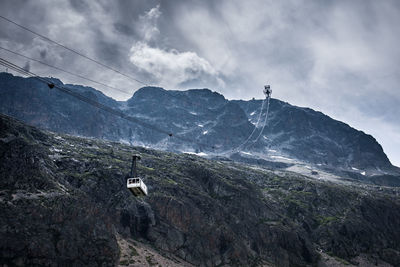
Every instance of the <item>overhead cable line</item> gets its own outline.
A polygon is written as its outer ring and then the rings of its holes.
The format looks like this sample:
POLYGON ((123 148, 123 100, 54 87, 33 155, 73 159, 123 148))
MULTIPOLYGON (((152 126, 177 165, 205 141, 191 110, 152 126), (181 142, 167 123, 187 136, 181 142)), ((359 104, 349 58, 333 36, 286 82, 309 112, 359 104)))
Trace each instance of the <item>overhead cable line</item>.
POLYGON ((10 69, 15 71, 25 76, 31 76, 23 70, 21 70, 12 66, 12 65, 7 64, 7 62, 4 62, 3 59, 0 58, 0 64, 4 66, 4 68, 5 66, 7 70, 10 69))
POLYGON ((82 79, 101 85, 111 89, 116 90, 125 94, 132 96, 132 93, 130 93, 124 90, 105 84, 86 77, 66 70, 56 66, 51 65, 42 61, 35 59, 19 53, 0 46, 0 49, 2 49, 6 51, 24 58, 38 63, 63 72, 82 79))
POLYGON ((123 76, 139 83, 146 86, 150 85, 142 81, 124 73, 101 62, 86 55, 74 49, 68 47, 58 42, 53 40, 48 37, 38 33, 28 28, 9 19, 1 15, 0 14, 0 18, 21 28, 47 41, 65 49, 82 57, 99 65, 110 70, 123 76))
POLYGON ((214 149, 215 147, 181 136, 172 134, 173 133, 137 119, 137 118, 126 115, 122 112, 114 109, 108 106, 94 100, 78 93, 64 86, 60 86, 42 77, 41 77, 34 73, 24 69, 4 59, 0 58, 0 64, 13 70, 23 75, 29 76, 34 78, 48 85, 50 89, 56 88, 60 91, 73 97, 81 101, 91 105, 97 108, 119 117, 126 120, 152 130, 168 135, 169 137, 173 137, 179 140, 195 144, 201 147, 208 147, 214 149))
POLYGON ((263 93, 264 93, 266 97, 263 101, 261 107, 258 119, 256 124, 253 130, 246 140, 238 146, 237 147, 227 151, 221 154, 229 154, 238 152, 238 151, 244 147, 244 148, 248 147, 246 145, 250 140, 255 132, 259 124, 262 113, 265 103, 266 101, 267 103, 267 107, 266 114, 265 114, 263 126, 260 133, 257 137, 250 145, 250 146, 255 144, 257 142, 261 135, 267 123, 269 111, 269 105, 272 91, 270 87, 270 85, 265 85, 264 88, 263 93))
POLYGON ((242 148, 244 145, 248 143, 248 142, 252 137, 254 133, 255 133, 261 119, 262 111, 263 113, 264 105, 266 100, 265 98, 262 102, 262 103, 260 111, 257 122, 253 130, 246 140, 237 147, 232 150, 231 151, 231 152, 235 152, 242 148))
MULTIPOLYGON (((132 93, 130 93, 126 91, 106 84, 86 77, 66 70, 56 66, 51 65, 42 61, 32 58, 17 52, 11 50, 0 46, 0 49, 2 49, 6 51, 24 58, 38 63, 58 70, 85 80, 104 86, 109 88, 115 90, 119 91, 127 95, 132 96, 132 93)), ((193 102, 184 98, 183 97, 182 101, 187 103, 191 105, 192 106, 197 106, 201 105, 193 102)), ((167 90, 164 92, 172 98, 176 98, 178 97, 167 90)))
POLYGON ((250 147, 256 143, 259 139, 263 132, 268 122, 268 118, 270 102, 270 97, 268 97, 267 104, 267 108, 265 117, 263 126, 259 134, 255 140, 249 145, 250 147))
MULTIPOLYGON (((20 24, 5 17, 1 15, 0 14, 0 18, 21 28, 47 41, 65 49, 78 55, 99 65, 110 70, 123 76, 129 79, 137 82, 145 86, 151 86, 151 85, 143 81, 137 79, 114 68, 110 67, 103 63, 97 60, 87 56, 81 53, 74 49, 68 47, 43 35, 32 30, 20 24)), ((184 97, 183 96, 180 100, 192 106, 201 106, 199 103, 195 102, 189 100, 184 97)), ((166 90, 165 88, 165 93, 169 95, 171 97, 175 98, 179 97, 166 90)))

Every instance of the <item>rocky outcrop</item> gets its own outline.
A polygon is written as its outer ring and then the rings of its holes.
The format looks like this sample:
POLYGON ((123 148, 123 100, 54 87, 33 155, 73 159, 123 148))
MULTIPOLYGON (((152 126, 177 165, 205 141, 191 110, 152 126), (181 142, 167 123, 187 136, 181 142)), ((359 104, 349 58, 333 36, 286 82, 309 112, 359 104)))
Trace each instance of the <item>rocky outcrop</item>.
POLYGON ((121 254, 117 239, 132 239, 153 247, 160 254, 199 266, 257 266, 261 265, 290 266, 316 266, 320 260, 319 251, 351 263, 361 254, 395 266, 399 265, 400 237, 398 227, 400 220, 399 189, 359 185, 345 186, 314 180, 284 171, 277 172, 239 163, 214 161, 187 154, 175 154, 103 141, 43 132, 2 115, 0 119, 0 171, 1 179, 0 212, 0 263, 10 265, 98 265, 105 266, 117 264, 120 258, 129 265, 128 257, 121 254), (138 171, 148 186, 150 194, 144 198, 135 198, 125 187, 130 158, 133 152, 142 154, 142 159, 138 171))
POLYGON ((38 130, 25 126, 20 123, 1 117, 0 122, 0 183, 1 187, 0 200, 0 208, 1 212, 0 221, 0 263, 6 266, 65 266, 69 265, 102 266, 114 266, 117 260, 119 252, 114 233, 112 222, 97 203, 72 187, 68 183, 58 171, 57 167, 48 155, 52 139, 38 130))

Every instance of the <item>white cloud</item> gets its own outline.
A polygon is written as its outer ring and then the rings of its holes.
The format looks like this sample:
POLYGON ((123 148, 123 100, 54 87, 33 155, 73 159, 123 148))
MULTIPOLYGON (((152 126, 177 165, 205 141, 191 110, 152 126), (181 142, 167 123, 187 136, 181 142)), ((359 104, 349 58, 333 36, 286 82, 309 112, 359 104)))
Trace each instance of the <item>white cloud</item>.
POLYGON ((151 9, 143 15, 139 16, 139 32, 141 32, 143 39, 147 42, 152 40, 159 36, 160 32, 157 26, 158 18, 161 16, 160 5, 157 5, 157 6, 151 9))
POLYGON ((175 49, 158 48, 157 42, 160 32, 158 25, 158 20, 162 14, 160 10, 160 5, 158 5, 139 16, 138 30, 142 36, 142 40, 134 43, 131 48, 129 58, 131 63, 140 69, 148 73, 152 76, 153 83, 159 86, 170 88, 180 87, 185 88, 192 86, 208 87, 223 86, 222 80, 218 78, 218 73, 208 60, 201 57, 196 53, 191 51, 180 52, 175 49))
POLYGON ((200 57, 195 52, 179 52, 176 50, 165 50, 149 46, 149 45, 143 42, 137 42, 131 47, 130 61, 138 67, 152 74, 158 83, 169 88, 200 80, 216 83, 221 83, 217 72, 208 61, 200 57))
POLYGON ((238 66, 234 47, 237 42, 233 31, 236 31, 236 23, 234 28, 230 30, 229 22, 223 18, 212 15, 209 10, 202 6, 197 6, 194 8, 190 5, 181 7, 177 12, 180 16, 174 16, 174 24, 190 44, 190 46, 200 52, 217 70, 225 75, 231 75, 238 66))

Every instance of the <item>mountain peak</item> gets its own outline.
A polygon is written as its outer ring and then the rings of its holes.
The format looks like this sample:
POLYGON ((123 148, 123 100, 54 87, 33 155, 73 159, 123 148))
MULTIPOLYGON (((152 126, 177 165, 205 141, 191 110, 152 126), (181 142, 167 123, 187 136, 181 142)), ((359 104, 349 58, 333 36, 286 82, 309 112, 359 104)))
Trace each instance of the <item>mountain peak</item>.
POLYGON ((136 99, 144 99, 151 100, 157 98, 164 98, 166 95, 166 91, 165 89, 161 87, 151 86, 146 86, 137 90, 130 99, 127 100, 128 105, 131 106, 133 105, 136 99))
POLYGON ((132 97, 144 97, 153 96, 157 96, 165 94, 166 90, 165 89, 161 87, 151 86, 146 86, 137 90, 132 97))

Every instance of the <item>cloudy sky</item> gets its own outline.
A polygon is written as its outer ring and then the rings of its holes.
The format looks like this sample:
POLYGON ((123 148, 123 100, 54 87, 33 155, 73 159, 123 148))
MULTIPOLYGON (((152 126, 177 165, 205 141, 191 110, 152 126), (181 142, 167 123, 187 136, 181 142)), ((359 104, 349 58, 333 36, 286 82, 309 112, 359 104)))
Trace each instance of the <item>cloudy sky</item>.
MULTIPOLYGON (((300 106, 310 107, 374 136, 381 144, 393 164, 400 166, 400 44, 400 1, 350 0, 325 1, 295 0, 279 1, 257 0, 196 1, 192 0, 94 1, 67 0, 63 1, 39 0, 32 1, 2 0, 0 4, 0 14, 125 73, 145 84, 158 85, 168 89, 209 88, 222 94, 229 99, 242 99, 261 98, 263 85, 270 84, 273 90, 273 97, 300 106)), ((124 91, 119 91, 97 85, 25 60, 0 49, 0 56, 18 64, 40 75, 60 77, 64 82, 90 85, 119 100, 128 99, 142 84, 101 67, 68 51, 47 42, 5 21, 0 18, 0 46, 110 85, 124 91)))

